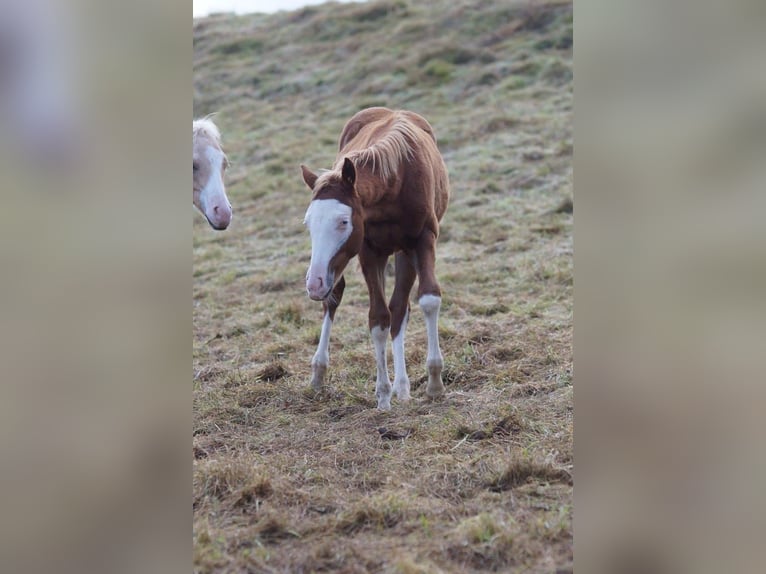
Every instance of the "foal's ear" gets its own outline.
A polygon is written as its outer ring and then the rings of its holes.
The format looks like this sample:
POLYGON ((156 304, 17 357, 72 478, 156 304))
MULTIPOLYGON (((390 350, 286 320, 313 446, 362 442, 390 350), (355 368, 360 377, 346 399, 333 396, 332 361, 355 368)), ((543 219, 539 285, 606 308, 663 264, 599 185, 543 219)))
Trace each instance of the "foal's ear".
POLYGON ((313 190, 316 181, 318 176, 309 169, 305 165, 301 164, 302 174, 304 181, 311 190, 313 190))
POLYGON ((346 156, 342 169, 342 176, 343 182, 352 187, 354 186, 356 178, 356 172, 355 167, 352 161, 346 156))

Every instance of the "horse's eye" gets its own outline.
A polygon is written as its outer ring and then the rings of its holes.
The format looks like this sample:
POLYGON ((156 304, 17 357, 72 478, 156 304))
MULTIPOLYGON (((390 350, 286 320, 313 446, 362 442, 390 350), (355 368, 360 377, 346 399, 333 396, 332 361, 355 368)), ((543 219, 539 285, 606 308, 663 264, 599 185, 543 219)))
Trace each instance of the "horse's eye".
POLYGON ((345 219, 341 221, 341 224, 345 226, 346 225, 348 225, 348 220, 345 220, 345 219))

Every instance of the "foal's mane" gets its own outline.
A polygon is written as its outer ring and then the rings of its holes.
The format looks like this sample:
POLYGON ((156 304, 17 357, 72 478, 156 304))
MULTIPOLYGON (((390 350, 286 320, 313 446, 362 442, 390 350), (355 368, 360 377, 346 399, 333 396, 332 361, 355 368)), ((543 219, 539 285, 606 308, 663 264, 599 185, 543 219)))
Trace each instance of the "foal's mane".
POLYGON ((418 132, 415 125, 405 117, 396 116, 388 131, 381 139, 362 149, 352 150, 343 154, 339 159, 335 169, 342 167, 344 157, 351 159, 357 166, 370 164, 373 173, 377 172, 385 181, 396 174, 401 163, 412 156, 413 146, 418 140, 418 132))
POLYGON ((220 146, 221 140, 220 131, 210 118, 212 116, 205 116, 207 117, 197 120, 193 120, 193 139, 201 135, 206 135, 210 137, 220 146))

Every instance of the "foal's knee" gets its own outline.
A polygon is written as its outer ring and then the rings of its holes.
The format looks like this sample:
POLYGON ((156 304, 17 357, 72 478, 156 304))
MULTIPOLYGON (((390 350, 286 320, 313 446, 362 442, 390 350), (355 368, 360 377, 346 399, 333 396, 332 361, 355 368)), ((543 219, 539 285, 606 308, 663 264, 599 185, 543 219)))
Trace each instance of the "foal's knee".
POLYGON ((441 298, 441 289, 433 268, 433 264, 429 265, 424 262, 420 267, 418 275, 419 279, 418 290, 418 298, 420 299, 427 295, 431 295, 441 298))
POLYGON ((429 293, 421 295, 418 302, 422 311, 428 316, 439 312, 441 304, 441 298, 440 294, 429 293))
POLYGON ((371 309, 369 313, 369 327, 371 331, 376 326, 383 330, 389 328, 391 324, 391 312, 386 308, 383 307, 379 309, 371 309))

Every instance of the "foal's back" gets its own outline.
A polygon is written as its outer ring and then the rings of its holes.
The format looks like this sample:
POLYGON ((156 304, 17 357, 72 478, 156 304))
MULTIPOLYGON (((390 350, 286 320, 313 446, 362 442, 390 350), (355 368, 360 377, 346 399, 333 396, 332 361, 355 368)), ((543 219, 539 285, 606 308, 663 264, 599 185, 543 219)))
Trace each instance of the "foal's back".
POLYGON ((368 142, 373 141, 390 128, 396 117, 404 117, 429 135, 435 144, 436 140, 433 130, 428 121, 417 113, 405 110, 393 111, 384 107, 372 107, 358 112, 346 123, 339 139, 339 147, 340 151, 366 127, 373 130, 370 138, 365 138, 368 142))
POLYGON ((366 205, 370 222, 395 220, 401 223, 409 235, 419 235, 423 229, 429 229, 438 237, 439 223, 446 210, 450 195, 447 170, 438 148, 432 127, 427 120, 415 112, 375 107, 358 112, 346 124, 340 136, 338 162, 348 156, 357 156, 358 187, 366 205))

